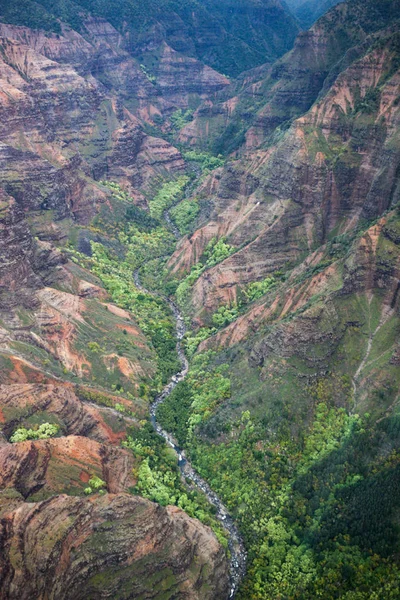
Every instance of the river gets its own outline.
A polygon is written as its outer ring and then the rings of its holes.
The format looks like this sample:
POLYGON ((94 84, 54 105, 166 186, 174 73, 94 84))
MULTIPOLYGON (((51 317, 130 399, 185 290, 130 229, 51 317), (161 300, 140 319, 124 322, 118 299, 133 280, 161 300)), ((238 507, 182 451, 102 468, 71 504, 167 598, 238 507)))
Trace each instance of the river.
MULTIPOLYGON (((183 381, 188 374, 189 364, 182 345, 182 340, 186 331, 184 319, 177 305, 169 298, 162 296, 169 305, 174 315, 176 323, 177 345, 177 352, 181 365, 181 370, 172 377, 170 381, 150 406, 150 419, 154 428, 177 453, 179 467, 184 482, 188 479, 205 494, 210 504, 216 508, 216 517, 230 537, 228 541, 230 553, 230 573, 231 585, 229 598, 234 598, 240 583, 246 571, 246 552, 242 538, 232 518, 216 493, 212 490, 208 484, 196 471, 191 464, 185 452, 184 448, 180 448, 172 435, 162 429, 156 418, 157 409, 166 399, 179 382, 183 381)), ((148 294, 154 294, 141 285, 139 269, 134 272, 134 281, 137 288, 148 294)), ((165 218, 168 223, 168 216, 168 212, 165 218)))

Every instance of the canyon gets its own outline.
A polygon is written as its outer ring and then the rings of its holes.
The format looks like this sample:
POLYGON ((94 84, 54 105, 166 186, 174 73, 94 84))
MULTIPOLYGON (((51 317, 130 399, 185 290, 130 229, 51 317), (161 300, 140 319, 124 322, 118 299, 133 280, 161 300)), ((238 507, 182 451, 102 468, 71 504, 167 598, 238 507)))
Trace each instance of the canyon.
POLYGON ((400 244, 400 64, 400 0, 328 2, 145 0, 54 2, 25 0, 20 7, 5 0, 0 14, 0 598, 155 598, 264 600, 271 598, 362 600, 399 597, 398 526, 399 509, 400 244))

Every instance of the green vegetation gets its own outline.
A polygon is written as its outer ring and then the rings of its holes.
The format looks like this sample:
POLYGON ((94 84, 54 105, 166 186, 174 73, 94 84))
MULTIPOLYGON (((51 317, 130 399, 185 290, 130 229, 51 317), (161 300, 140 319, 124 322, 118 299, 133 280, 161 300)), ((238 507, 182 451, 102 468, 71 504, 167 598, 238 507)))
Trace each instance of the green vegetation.
POLYGON ((169 182, 163 184, 161 188, 157 193, 154 198, 150 199, 149 202, 150 215, 154 218, 160 219, 163 215, 164 211, 172 206, 180 199, 185 188, 189 181, 188 176, 180 176, 177 180, 169 182))
POLYGON ((129 205, 126 209, 124 216, 124 229, 127 223, 135 225, 140 231, 148 231, 161 225, 159 220, 154 218, 145 210, 135 205, 133 199, 118 183, 107 180, 103 180, 99 182, 104 186, 111 190, 113 198, 118 201, 129 205))
POLYGON ((171 115, 170 120, 175 131, 179 131, 188 123, 193 120, 193 110, 187 109, 189 110, 183 111, 182 109, 178 109, 171 115))
POLYGON ((104 494, 106 490, 105 490, 107 483, 97 476, 92 476, 88 482, 88 486, 84 489, 84 494, 89 495, 93 493, 97 493, 104 494))
POLYGON ((208 244, 205 250, 202 258, 205 260, 205 267, 210 268, 214 266, 223 261, 231 255, 236 249, 232 246, 226 243, 226 239, 224 238, 217 239, 213 238, 208 244))
POLYGON ((226 534, 213 515, 213 509, 208 503, 205 497, 195 489, 186 489, 182 484, 174 452, 166 446, 164 439, 155 432, 151 424, 147 421, 140 430, 132 430, 123 445, 132 451, 136 460, 134 472, 137 482, 132 490, 133 494, 138 494, 163 505, 177 505, 191 516, 197 518, 207 525, 211 526, 222 544, 227 547, 226 534))
POLYGON ((10 442, 14 443, 21 442, 29 440, 38 440, 47 439, 53 437, 57 434, 59 430, 59 426, 55 424, 47 423, 43 423, 36 428, 38 429, 27 429, 23 427, 18 429, 14 432, 10 438, 10 442))
POLYGON ((218 330, 215 328, 210 328, 204 327, 200 328, 194 335, 191 331, 186 335, 184 339, 186 352, 189 358, 193 356, 201 342, 206 340, 218 330))
POLYGON ((186 352, 189 358, 193 356, 201 342, 218 332, 218 330, 228 325, 237 319, 240 313, 239 307, 236 303, 231 306, 222 306, 218 308, 216 312, 212 315, 211 320, 213 327, 202 327, 195 332, 187 332, 184 339, 186 352))
POLYGON ((224 327, 229 324, 237 318, 239 313, 238 306, 234 304, 235 305, 229 306, 221 306, 212 316, 212 322, 217 328, 224 327))
POLYGON ((151 217, 148 212, 141 208, 134 205, 127 208, 125 216, 126 221, 131 222, 141 231, 145 230, 146 231, 153 229, 160 225, 159 221, 151 217))
POLYGON ((379 88, 375 87, 371 87, 367 89, 363 98, 362 99, 359 93, 355 100, 353 111, 354 114, 361 113, 363 112, 368 114, 375 113, 378 109, 380 104, 381 94, 379 88))
POLYGON ((140 229, 134 225, 129 225, 124 232, 119 234, 119 240, 126 250, 125 261, 133 269, 140 267, 143 263, 152 258, 156 258, 171 253, 174 247, 175 240, 172 234, 166 229, 162 227, 158 227, 149 232, 145 231, 140 231, 140 229))
POLYGON ((400 417, 383 420, 374 430, 369 427, 368 417, 349 416, 344 409, 321 402, 316 404, 309 428, 299 438, 283 432, 271 435, 267 433, 263 421, 252 418, 248 410, 235 421, 218 420, 218 406, 229 399, 230 391, 227 365, 215 365, 215 355, 208 353, 194 357, 188 378, 177 386, 165 403, 158 408, 158 417, 164 428, 171 431, 188 451, 195 466, 222 498, 239 523, 249 550, 249 571, 238 598, 245 600, 262 600, 268 598, 337 598, 337 589, 341 590, 340 597, 366 600, 371 597, 379 600, 381 586, 385 586, 385 598, 396 599, 399 593, 398 570, 389 558, 396 551, 400 533, 394 524, 396 499, 400 494, 400 417), (382 442, 388 450, 382 455, 380 450, 382 442))
POLYGON ((170 215, 182 235, 189 232, 191 228, 199 213, 200 209, 197 199, 188 199, 182 201, 170 210, 170 215))
POLYGON ((268 277, 261 281, 253 282, 247 285, 244 293, 248 301, 250 302, 254 301, 258 299, 268 292, 276 285, 276 281, 274 277, 268 277))
POLYGON ((194 429, 199 425, 206 422, 210 417, 217 406, 230 396, 230 381, 226 376, 228 368, 227 364, 214 368, 210 368, 210 364, 213 354, 209 352, 204 354, 199 354, 193 358, 190 371, 185 381, 178 384, 169 397, 159 408, 157 414, 158 420, 166 430, 173 431, 179 443, 185 445, 192 441, 194 429))
POLYGON ((110 180, 100 180, 100 184, 110 189, 114 197, 118 200, 125 202, 133 202, 132 198, 129 195, 118 183, 110 180))
POLYGON ((183 156, 186 161, 198 163, 201 167, 203 173, 207 173, 217 168, 224 166, 225 160, 222 155, 216 156, 206 152, 202 152, 195 150, 191 150, 183 152, 183 156))

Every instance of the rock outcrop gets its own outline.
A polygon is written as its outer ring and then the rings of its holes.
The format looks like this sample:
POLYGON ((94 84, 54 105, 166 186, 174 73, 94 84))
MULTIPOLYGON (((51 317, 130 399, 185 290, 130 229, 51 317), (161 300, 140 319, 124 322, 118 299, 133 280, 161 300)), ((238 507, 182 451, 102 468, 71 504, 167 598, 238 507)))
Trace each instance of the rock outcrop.
POLYGON ((210 238, 224 236, 238 250, 220 264, 204 272, 193 287, 192 300, 195 314, 216 309, 220 305, 236 301, 238 287, 278 271, 292 267, 330 238, 331 232, 344 233, 364 219, 375 219, 398 202, 398 189, 399 150, 396 142, 399 114, 397 98, 400 91, 400 76, 396 66, 397 35, 390 30, 382 32, 381 46, 371 48, 363 57, 353 63, 340 74, 320 101, 294 123, 280 142, 267 150, 252 151, 241 160, 224 169, 215 198, 210 221, 188 238, 182 240, 170 262, 170 268, 176 272, 186 269, 198 259, 210 238))
MULTIPOLYGON (((132 408, 132 403, 117 397, 104 395, 103 401, 108 399, 109 406, 97 405, 88 401, 82 401, 74 391, 72 386, 54 382, 40 383, 13 383, 9 381, 0 385, 2 431, 9 438, 18 427, 27 426, 41 415, 50 415, 52 420, 60 426, 60 431, 66 435, 84 436, 102 443, 119 444, 126 434, 127 427, 137 424, 137 419, 117 413, 110 408, 117 402, 124 404, 128 408, 132 408)), ((145 416, 146 407, 137 402, 134 407, 139 418, 145 416)))
POLYGON ((0 494, 1 510, 0 541, 2 550, 0 561, 0 597, 5 600, 36 598, 63 599, 113 598, 128 599, 143 597, 159 598, 161 593, 188 600, 214 600, 227 598, 228 581, 224 553, 211 531, 176 508, 158 506, 146 500, 124 494, 97 496, 90 499, 76 498, 60 495, 35 504, 21 502, 17 495, 4 492, 0 494))
POLYGON ((21 494, 25 500, 31 502, 45 499, 61 492, 71 495, 81 495, 92 476, 99 477, 105 482, 107 491, 111 493, 127 492, 136 482, 133 476, 132 471, 134 460, 131 452, 96 442, 85 437, 70 436, 56 439, 29 441, 12 444, 6 444, 0 447, 0 459, 2 466, 2 472, 0 478, 0 489, 12 488, 21 494))

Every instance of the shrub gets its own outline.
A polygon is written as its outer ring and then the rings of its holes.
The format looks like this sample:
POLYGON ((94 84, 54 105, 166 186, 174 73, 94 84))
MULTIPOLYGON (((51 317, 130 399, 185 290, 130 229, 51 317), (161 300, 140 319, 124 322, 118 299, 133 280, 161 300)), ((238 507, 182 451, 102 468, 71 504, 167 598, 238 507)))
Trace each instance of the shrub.
POLYGON ((59 430, 59 426, 55 424, 43 423, 35 431, 34 429, 18 428, 11 437, 10 440, 13 443, 21 442, 29 440, 46 439, 53 437, 57 434, 59 430))
POLYGON ((91 488, 95 490, 99 490, 106 487, 106 482, 97 476, 93 476, 89 481, 88 483, 91 488))

